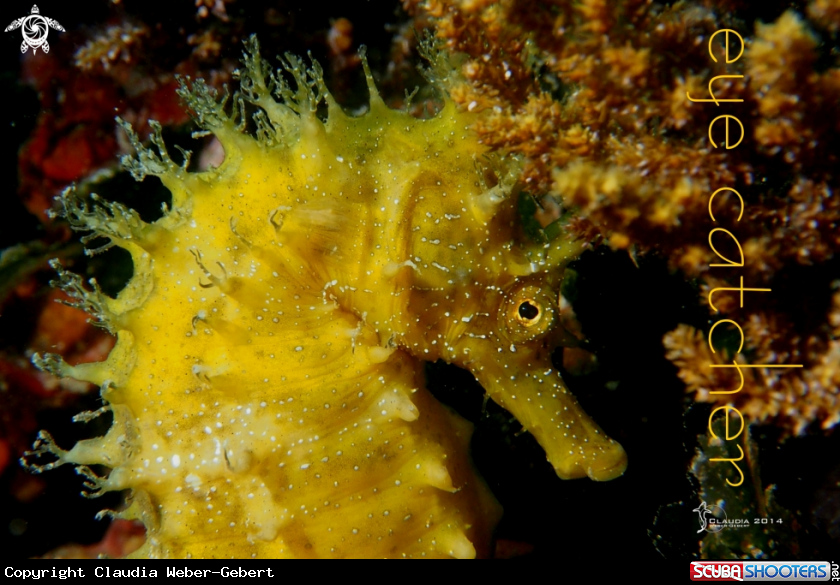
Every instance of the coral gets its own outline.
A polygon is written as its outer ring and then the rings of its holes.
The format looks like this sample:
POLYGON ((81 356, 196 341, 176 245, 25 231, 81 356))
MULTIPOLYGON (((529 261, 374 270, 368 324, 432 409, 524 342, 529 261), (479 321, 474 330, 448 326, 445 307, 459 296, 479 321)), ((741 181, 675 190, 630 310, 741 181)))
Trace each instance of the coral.
MULTIPOLYGON (((749 350, 757 353, 752 363, 798 363, 805 368, 788 371, 764 368, 752 373, 745 389, 733 399, 759 421, 774 421, 799 434, 813 421, 827 428, 838 422, 836 332, 825 326, 829 315, 802 314, 823 302, 805 302, 812 295, 828 299, 832 260, 840 247, 836 168, 840 142, 840 69, 819 56, 823 48, 814 29, 837 30, 837 2, 814 0, 807 9, 811 22, 792 10, 749 31, 729 14, 744 7, 737 3, 677 3, 662 5, 641 1, 609 2, 602 0, 543 2, 515 0, 494 3, 454 0, 406 0, 403 4, 453 50, 464 53, 461 70, 466 81, 452 91, 453 100, 470 110, 489 112, 475 126, 480 139, 492 148, 526 156, 523 175, 529 189, 549 205, 555 200, 576 216, 567 225, 585 241, 639 254, 660 254, 688 277, 697 279, 704 300, 714 287, 738 287, 741 275, 746 286, 771 289, 770 294, 751 294, 742 308, 734 295, 717 294, 719 317, 749 324, 749 350), (733 187, 744 197, 745 209, 741 222, 721 213, 736 200, 731 193, 717 197, 719 226, 734 230, 747 262, 737 275, 709 267, 718 260, 709 246, 709 195, 719 187, 733 187), (687 100, 686 95, 705 97, 707 81, 718 75, 740 76, 715 81, 716 96, 745 101, 725 106, 743 122, 747 136, 734 150, 714 149, 707 140, 708 125, 724 108, 687 100), (747 40, 743 57, 731 64, 712 61, 707 52, 708 39, 717 29, 737 28, 747 40), (807 266, 818 290, 802 290, 790 295, 789 274, 807 266), (774 296, 786 290, 784 302, 774 296)), ((666 337, 667 352, 681 368, 681 376, 700 400, 714 400, 709 390, 730 380, 723 374, 694 369, 712 361, 698 341, 705 335, 685 327, 666 337)))
POLYGON ((73 55, 65 51, 54 51, 49 54, 40 53, 27 57, 23 64, 23 77, 38 93, 41 109, 35 128, 19 154, 20 183, 19 191, 24 203, 33 214, 44 220, 56 194, 71 183, 82 181, 95 172, 114 167, 120 150, 114 119, 115 112, 136 122, 140 133, 148 134, 147 118, 151 115, 166 126, 182 124, 189 119, 175 92, 177 85, 171 72, 152 71, 145 77, 138 73, 139 45, 149 31, 144 25, 124 23, 103 28, 103 33, 89 40, 73 55))
MULTIPOLYGON (((781 376, 777 370, 763 368, 744 370, 744 388, 736 397, 735 403, 741 412, 754 421, 763 423, 778 417, 791 426, 794 433, 802 433, 807 425, 814 421, 819 422, 824 430, 840 422, 840 326, 840 291, 834 293, 829 319, 830 331, 825 335, 829 342, 818 335, 798 343, 807 349, 807 353, 784 353, 790 351, 786 340, 791 339, 796 342, 794 330, 790 324, 780 323, 779 318, 764 314, 753 314, 744 328, 745 338, 751 342, 746 346, 752 363, 793 363, 803 360, 809 361, 809 367, 799 376, 781 376)), ((710 368, 712 364, 731 363, 732 356, 722 352, 711 353, 705 334, 687 325, 681 325, 664 338, 667 356, 679 369, 679 375, 689 391, 696 392, 697 399, 703 401, 721 401, 732 398, 726 394, 721 398, 710 395, 709 391, 737 388, 740 383, 738 375, 730 369, 710 368)), ((747 363, 743 356, 738 356, 737 363, 747 363)))
MULTIPOLYGON (((114 300, 56 265, 62 287, 118 339, 106 361, 72 366, 53 354, 35 354, 33 363, 53 373, 98 384, 115 421, 105 437, 81 441, 65 452, 44 432, 26 459, 36 471, 76 463, 92 495, 131 488, 133 504, 119 516, 144 521, 148 539, 136 556, 199 557, 487 556, 499 506, 472 469, 468 454, 471 425, 436 402, 424 387, 421 360, 445 360, 471 371, 493 399, 513 413, 542 446, 559 477, 610 480, 625 472, 626 452, 585 415, 551 363, 551 350, 565 334, 557 307, 563 267, 580 252, 578 243, 560 238, 550 245, 523 239, 518 220, 517 160, 491 155, 470 130, 477 114, 459 110, 444 91, 444 106, 435 118, 420 120, 384 105, 363 58, 370 99, 368 114, 356 118, 345 115, 325 87, 320 66, 287 54, 282 66, 295 85, 262 61, 254 39, 248 42, 237 96, 228 111, 202 79, 180 89, 202 130, 216 135, 226 154, 221 167, 189 173, 189 152, 180 167, 169 158, 158 124, 152 122, 154 150, 143 147, 130 125, 123 124, 138 154, 123 161, 137 180, 157 175, 173 196, 163 218, 148 224, 127 207, 65 191, 61 211, 70 224, 131 253, 135 275, 114 300), (247 134, 246 102, 255 108, 253 137, 247 134), (90 464, 112 468, 106 478, 93 473, 90 464), (326 122, 315 115, 322 101, 328 109, 326 122)), ((457 78, 444 55, 426 45, 430 80, 443 91, 457 78)))
POLYGON ((837 32, 840 28, 840 3, 835 0, 812 0, 807 7, 807 13, 811 20, 818 26, 826 28, 832 32, 837 32))
POLYGON ((108 83, 77 74, 75 70, 63 68, 55 52, 29 57, 24 66, 30 70, 30 82, 38 91, 43 110, 28 142, 19 153, 21 181, 20 190, 27 208, 44 220, 55 193, 70 182, 79 180, 107 163, 115 160, 116 146, 112 121, 103 119, 106 111, 109 119, 119 102, 118 92, 108 83), (56 91, 53 84, 61 81, 61 91, 56 91))
POLYGON ((229 20, 227 13, 225 4, 231 0, 196 0, 194 5, 198 7, 197 16, 200 18, 206 18, 210 12, 219 19, 226 22, 229 20))
POLYGON ((77 50, 74 56, 76 66, 83 70, 89 71, 96 68, 102 69, 107 72, 118 60, 127 63, 133 60, 132 51, 138 50, 143 37, 148 36, 149 32, 144 26, 124 22, 117 25, 108 26, 98 35, 77 50))

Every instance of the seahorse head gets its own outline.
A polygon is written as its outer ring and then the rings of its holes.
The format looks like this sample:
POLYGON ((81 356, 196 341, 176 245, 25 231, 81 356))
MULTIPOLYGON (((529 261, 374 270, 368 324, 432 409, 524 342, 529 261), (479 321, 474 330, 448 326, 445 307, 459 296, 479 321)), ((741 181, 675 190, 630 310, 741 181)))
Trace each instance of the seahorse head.
POLYGON ((626 452, 586 416, 566 387, 551 360, 552 351, 570 337, 560 318, 560 289, 565 265, 580 253, 580 244, 563 236, 550 243, 537 243, 525 236, 518 205, 519 197, 530 197, 519 190, 520 163, 513 157, 489 157, 479 150, 459 154, 457 142, 447 154, 449 167, 460 171, 435 173, 408 216, 406 255, 411 266, 404 273, 406 285, 396 285, 396 291, 408 290, 404 310, 390 320, 397 344, 421 359, 442 359, 470 370, 494 400, 512 412, 542 445, 560 478, 585 477, 605 481, 620 476, 626 467, 626 452), (459 161, 469 156, 472 168, 459 161))

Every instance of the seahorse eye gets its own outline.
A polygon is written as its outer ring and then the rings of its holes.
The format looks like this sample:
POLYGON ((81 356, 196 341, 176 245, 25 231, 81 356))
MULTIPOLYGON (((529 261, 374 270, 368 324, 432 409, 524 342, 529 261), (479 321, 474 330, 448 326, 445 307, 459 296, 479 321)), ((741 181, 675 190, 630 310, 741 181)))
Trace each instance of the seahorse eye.
POLYGON ((542 312, 540 304, 532 299, 526 299, 520 303, 518 310, 519 321, 527 327, 532 326, 539 322, 542 312))
POLYGON ((501 333, 513 343, 521 343, 533 340, 548 332, 553 326, 556 311, 553 302, 555 296, 549 287, 545 287, 532 284, 520 284, 507 292, 499 314, 501 329, 501 333))

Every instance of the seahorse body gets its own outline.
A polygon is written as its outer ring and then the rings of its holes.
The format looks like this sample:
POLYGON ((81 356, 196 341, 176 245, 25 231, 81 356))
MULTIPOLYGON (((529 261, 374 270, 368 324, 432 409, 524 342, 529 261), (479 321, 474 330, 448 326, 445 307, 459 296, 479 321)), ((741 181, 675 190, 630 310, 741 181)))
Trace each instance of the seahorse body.
POLYGON ((561 331, 555 311, 561 266, 575 253, 573 245, 542 247, 516 242, 515 162, 489 158, 469 130, 474 115, 459 111, 448 98, 438 116, 424 121, 385 107, 365 66, 371 96, 368 114, 349 118, 326 91, 317 64, 308 70, 291 55, 283 65, 296 81, 295 90, 265 66, 252 39, 241 75, 242 99, 258 106, 256 139, 236 128, 237 100, 230 115, 200 80, 184 92, 201 126, 218 137, 227 154, 220 168, 194 174, 170 161, 158 132, 153 138, 161 154, 145 149, 128 129, 139 155, 127 163, 135 176, 158 175, 172 194, 171 210, 154 224, 143 223, 133 211, 112 203, 91 209, 69 193, 62 198, 68 220, 130 251, 135 276, 115 300, 82 287, 79 279, 60 270, 63 285, 117 334, 118 343, 106 362, 71 367, 54 356, 36 357, 36 363, 59 374, 97 382, 115 417, 107 436, 84 441, 64 452, 43 435, 34 453, 53 453, 60 463, 78 463, 94 491, 133 489, 133 504, 121 515, 144 520, 148 540, 135 556, 214 557, 487 556, 500 507, 471 467, 467 451, 472 426, 436 402, 424 387, 422 360, 444 359, 470 369, 494 399, 511 411, 544 447, 559 476, 610 479, 624 472, 625 452, 586 417, 551 366, 549 354, 561 331), (102 463, 113 469, 106 479, 96 476, 83 466, 102 463), (329 105, 326 123, 314 113, 320 100, 329 105))

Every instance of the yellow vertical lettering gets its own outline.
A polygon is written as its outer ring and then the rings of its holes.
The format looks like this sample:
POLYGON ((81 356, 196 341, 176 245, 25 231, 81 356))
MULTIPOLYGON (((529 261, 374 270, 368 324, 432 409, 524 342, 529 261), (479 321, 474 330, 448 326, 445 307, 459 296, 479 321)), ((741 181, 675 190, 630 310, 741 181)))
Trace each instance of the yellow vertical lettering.
POLYGON ((744 458, 744 454, 743 450, 740 445, 736 445, 740 453, 740 457, 736 458, 710 458, 709 461, 712 462, 725 461, 733 464, 733 465, 738 471, 740 475, 740 481, 737 483, 731 483, 728 479, 726 480, 727 484, 733 487, 738 487, 743 483, 744 479, 744 475, 742 471, 736 462, 740 461, 744 458))
POLYGON ((708 47, 709 53, 714 62, 718 62, 712 50, 712 42, 717 35, 721 33, 725 33, 724 50, 725 58, 725 62, 729 64, 733 63, 739 59, 743 54, 745 48, 745 44, 743 39, 737 31, 730 29, 721 29, 712 34, 709 40, 708 47), (740 41, 741 47, 739 54, 735 58, 730 60, 729 55, 729 33, 734 33, 740 41))
POLYGON ((710 264, 710 267, 744 267, 744 255, 743 250, 737 238, 728 230, 724 228, 715 228, 709 232, 708 241, 712 251, 722 259, 728 263, 726 264, 710 264), (721 231, 729 235, 735 242, 738 248, 740 255, 740 263, 736 263, 720 254, 716 249, 712 241, 712 236, 716 231, 721 231))
POLYGON ((742 197, 739 192, 734 189, 727 187, 723 187, 718 189, 710 196, 709 203, 709 214, 714 222, 716 222, 716 219, 713 214, 712 209, 712 202, 715 196, 720 192, 726 190, 735 193, 738 197, 740 201, 741 205, 739 215, 736 221, 740 221, 743 215, 745 205, 742 197))
POLYGON ((743 140, 745 133, 743 125, 737 117, 727 114, 715 118, 709 123, 708 135, 710 142, 715 149, 719 146, 714 141, 712 137, 712 129, 715 122, 722 118, 725 120, 725 137, 724 144, 726 149, 731 149, 737 147, 743 140), (729 120, 730 118, 735 120, 739 125, 741 131, 741 135, 737 143, 732 146, 729 137, 729 120))
POLYGON ((708 88, 710 99, 705 98, 697 99, 691 97, 688 91, 686 91, 687 99, 692 102, 714 102, 718 107, 721 102, 734 102, 739 103, 744 101, 743 99, 733 98, 726 98, 718 99, 714 94, 712 85, 716 80, 724 78, 743 78, 743 75, 719 75, 714 77, 709 81, 708 88))
POLYGON ((719 438, 714 432, 712 428, 712 419, 717 411, 724 410, 725 412, 725 440, 734 440, 742 433, 745 427, 745 424, 743 416, 738 409, 730 405, 724 405, 713 410, 709 417, 709 431, 712 437, 719 438), (730 427, 729 414, 732 410, 738 415, 741 425, 738 433, 731 437, 729 431, 730 427))

